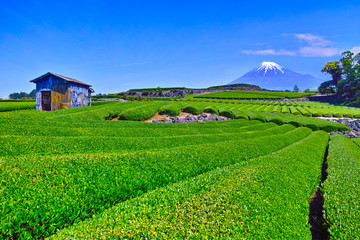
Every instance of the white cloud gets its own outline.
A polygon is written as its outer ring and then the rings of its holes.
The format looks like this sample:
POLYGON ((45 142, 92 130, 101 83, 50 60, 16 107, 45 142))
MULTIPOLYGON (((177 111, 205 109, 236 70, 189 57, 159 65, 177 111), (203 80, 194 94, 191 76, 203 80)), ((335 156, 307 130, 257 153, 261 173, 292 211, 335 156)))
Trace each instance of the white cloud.
POLYGON ((320 36, 307 33, 303 34, 294 34, 296 38, 304 42, 308 46, 300 47, 300 48, 298 52, 300 56, 313 57, 327 57, 334 56, 340 54, 340 50, 337 48, 331 47, 335 44, 334 43, 330 41, 325 39, 321 36, 320 36))
POLYGON ((298 52, 300 56, 311 57, 329 57, 337 55, 340 53, 339 49, 337 48, 318 47, 315 46, 309 46, 305 47, 301 47, 298 52))
POLYGON ((296 55, 296 52, 292 51, 285 50, 281 49, 276 51, 277 50, 271 49, 265 49, 263 50, 243 50, 242 52, 246 54, 259 55, 285 55, 292 56, 296 55))
POLYGON ((359 53, 360 53, 360 46, 356 46, 354 47, 353 47, 350 51, 356 54, 359 53))
MULTIPOLYGON (((284 55, 293 56, 316 57, 327 57, 334 56, 340 54, 340 49, 333 47, 334 43, 331 41, 327 40, 321 36, 315 35, 308 33, 296 33, 291 35, 296 37, 299 40, 305 44, 305 46, 300 46, 296 51, 283 49, 277 50, 273 49, 251 50, 243 50, 242 52, 246 54, 263 55, 284 55)), ((285 37, 291 34, 281 34, 285 37)), ((356 48, 360 53, 360 47, 355 47, 356 48)))
POLYGON ((330 41, 323 38, 323 37, 307 33, 305 34, 294 34, 296 38, 303 41, 307 44, 311 46, 324 47, 330 46, 333 45, 333 42, 330 41))

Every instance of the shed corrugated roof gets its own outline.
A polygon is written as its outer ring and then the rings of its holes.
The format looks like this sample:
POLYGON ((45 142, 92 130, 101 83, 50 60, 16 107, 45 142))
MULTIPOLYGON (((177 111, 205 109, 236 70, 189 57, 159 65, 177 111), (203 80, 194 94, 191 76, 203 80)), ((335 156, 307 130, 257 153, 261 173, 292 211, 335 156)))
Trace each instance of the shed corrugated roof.
POLYGON ((35 83, 40 80, 50 75, 52 75, 60 78, 64 80, 69 82, 73 82, 78 84, 86 86, 91 87, 91 85, 87 84, 72 78, 67 77, 57 74, 49 72, 41 76, 30 81, 30 82, 34 82, 35 83))

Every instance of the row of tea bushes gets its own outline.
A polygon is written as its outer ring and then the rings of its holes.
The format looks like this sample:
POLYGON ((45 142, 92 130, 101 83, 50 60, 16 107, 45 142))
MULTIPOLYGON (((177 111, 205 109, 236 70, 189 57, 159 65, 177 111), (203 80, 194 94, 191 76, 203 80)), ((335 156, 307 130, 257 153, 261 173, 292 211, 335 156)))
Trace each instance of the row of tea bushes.
POLYGON ((25 138, 22 136, 0 136, 0 156, 9 156, 30 155, 34 154, 41 155, 55 155, 97 153, 115 153, 135 151, 140 150, 148 150, 155 149, 159 147, 164 148, 176 147, 200 144, 222 142, 231 140, 240 139, 245 137, 249 139, 257 137, 283 133, 291 130, 295 127, 291 125, 278 126, 274 124, 269 123, 265 124, 259 124, 249 125, 245 124, 236 126, 224 125, 228 126, 229 130, 217 129, 216 128, 212 131, 202 131, 202 134, 198 133, 199 129, 195 131, 191 132, 180 129, 172 129, 172 132, 165 129, 160 130, 161 135, 154 136, 156 131, 144 131, 134 136, 134 129, 126 131, 130 136, 117 136, 110 137, 106 135, 106 131, 99 136, 77 137, 49 136, 36 136, 25 138), (145 133, 148 137, 142 137, 145 133))
POLYGON ((33 102, 11 102, 3 101, 5 102, 0 102, 0 112, 13 111, 18 110, 31 109, 35 109, 36 103, 32 101, 33 102))
POLYGON ((316 93, 306 93, 290 92, 262 91, 247 91, 237 90, 234 90, 230 91, 222 91, 204 94, 195 96, 194 98, 205 98, 226 99, 274 99, 295 98, 300 98, 306 96, 313 95, 316 93))
MULTIPOLYGON (((350 129, 342 124, 315 118, 311 118, 299 115, 286 113, 283 114, 266 112, 252 111, 260 106, 252 104, 253 108, 244 108, 244 105, 238 104, 218 103, 196 102, 189 103, 183 102, 175 103, 170 105, 166 102, 157 101, 155 102, 133 102, 104 104, 100 106, 80 108, 68 109, 61 111, 43 113, 36 111, 32 111, 32 113, 23 112, 21 115, 27 116, 27 119, 24 119, 25 125, 18 124, 14 126, 14 131, 21 132, 20 129, 26 133, 33 132, 34 135, 38 135, 35 126, 28 128, 25 122, 29 121, 29 117, 35 119, 45 119, 41 124, 47 124, 56 119, 61 120, 63 123, 70 122, 73 127, 78 122, 82 126, 88 123, 82 123, 81 119, 85 118, 89 120, 100 120, 106 118, 111 119, 115 117, 128 120, 141 120, 148 119, 155 115, 162 107, 164 111, 169 107, 173 107, 178 114, 180 108, 185 112, 195 114, 199 114, 203 112, 207 112, 216 113, 223 116, 231 118, 241 118, 253 120, 258 120, 264 122, 272 121, 278 124, 289 123, 298 126, 307 126, 314 130, 321 129, 327 131, 347 131, 350 129)), ((59 129, 59 122, 49 134, 56 129, 66 135, 76 134, 73 132, 69 132, 67 126, 59 129)), ((5 114, 3 121, 7 122, 11 122, 11 113, 7 118, 5 114)), ((11 128, 5 130, 13 131, 11 128)), ((39 131, 43 131, 41 128, 39 131)))
POLYGON ((66 229, 61 230, 50 239, 62 239, 66 238, 77 239, 115 239, 119 238, 130 239, 134 238, 155 239, 201 239, 208 235, 213 238, 236 239, 311 239, 310 227, 307 223, 309 211, 308 201, 320 180, 320 170, 329 135, 320 131, 311 134, 305 138, 282 149, 262 157, 211 171, 193 178, 152 191, 144 195, 121 203, 92 218, 66 229))
POLYGON ((328 167, 327 171, 328 175, 323 185, 324 207, 325 215, 330 225, 329 232, 334 239, 359 239, 360 233, 360 165, 360 147, 357 145, 350 139, 342 135, 332 135, 331 137, 327 161, 328 167))
MULTIPOLYGON (((170 183, 174 183, 209 171, 216 168, 230 165, 274 152, 304 138, 310 134, 311 130, 304 128, 277 128, 280 134, 270 128, 275 126, 270 124, 268 136, 265 131, 250 131, 246 134, 234 134, 226 140, 217 141, 216 136, 207 143, 194 140, 190 145, 174 147, 179 142, 177 137, 171 137, 168 144, 161 145, 161 140, 155 148, 151 149, 147 148, 131 151, 132 145, 127 151, 116 153, 81 153, 86 144, 74 145, 72 154, 42 156, 25 154, 17 157, 11 156, 3 156, 0 162, 1 166, 0 217, 0 233, 3 238, 21 238, 26 239, 41 238, 51 235, 59 229, 69 226, 101 212, 117 203, 170 183)), ((200 134, 204 124, 189 124, 200 134)), ((156 124, 138 123, 138 125, 148 125, 156 127, 156 124)), ((222 125, 225 132, 227 125, 222 125)), ((103 144, 104 151, 109 151, 103 144)), ((168 124, 173 127, 177 124, 168 124)), ((230 126, 235 123, 229 122, 230 126)))
POLYGON ((274 122, 280 125, 286 123, 292 124, 297 127, 304 126, 311 128, 313 130, 318 130, 320 129, 328 132, 337 131, 349 131, 350 129, 346 126, 342 124, 321 119, 302 116, 298 114, 282 113, 275 113, 252 111, 241 107, 237 107, 237 105, 227 104, 229 105, 221 104, 223 105, 212 104, 211 107, 217 109, 222 110, 222 112, 226 112, 226 114, 222 114, 225 116, 237 119, 245 119, 256 120, 264 122, 274 122))
MULTIPOLYGON (((287 107, 289 113, 281 113, 283 114, 258 111, 259 105, 252 105, 252 108, 245 108, 242 106, 231 104, 217 103, 219 104, 212 104, 201 102, 199 103, 195 102, 188 104, 180 105, 182 104, 165 105, 161 106, 157 104, 151 104, 143 102, 136 107, 130 108, 125 111, 129 116, 131 112, 138 117, 129 117, 125 119, 132 119, 132 120, 149 118, 157 113, 156 107, 162 108, 172 106, 176 107, 178 112, 181 106, 182 111, 193 114, 199 114, 205 111, 214 113, 215 112, 222 116, 229 118, 241 118, 254 120, 258 120, 264 122, 272 121, 278 124, 290 123, 298 127, 301 126, 307 126, 314 130, 318 130, 320 129, 328 132, 335 131, 349 131, 348 127, 342 124, 315 118, 311 118, 299 115, 300 112, 295 113, 295 110, 293 106, 287 107), (142 109, 146 109, 148 113, 147 115, 142 115, 142 109), (292 114, 290 114, 290 109, 292 109, 292 114)), ((262 105, 261 108, 265 109, 262 105)))
POLYGON ((255 111, 276 112, 281 112, 299 114, 312 117, 339 117, 360 118, 360 109, 353 107, 343 107, 330 105, 330 104, 314 102, 290 101, 283 102, 281 101, 267 101, 263 100, 261 101, 239 100, 222 100, 194 98, 192 99, 185 99, 180 101, 208 102, 215 103, 239 104, 244 105, 243 108, 249 110, 255 111), (263 106, 264 105, 267 107, 262 108, 259 106, 263 106))

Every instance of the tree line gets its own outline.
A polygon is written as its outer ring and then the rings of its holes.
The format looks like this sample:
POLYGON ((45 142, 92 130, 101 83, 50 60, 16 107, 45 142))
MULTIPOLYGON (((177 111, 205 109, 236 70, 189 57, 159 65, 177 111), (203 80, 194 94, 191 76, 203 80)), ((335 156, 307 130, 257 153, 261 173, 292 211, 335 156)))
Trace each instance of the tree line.
POLYGON ((23 92, 16 92, 12 93, 9 95, 9 99, 19 100, 23 98, 24 97, 36 97, 36 91, 35 89, 33 90, 29 93, 23 92))

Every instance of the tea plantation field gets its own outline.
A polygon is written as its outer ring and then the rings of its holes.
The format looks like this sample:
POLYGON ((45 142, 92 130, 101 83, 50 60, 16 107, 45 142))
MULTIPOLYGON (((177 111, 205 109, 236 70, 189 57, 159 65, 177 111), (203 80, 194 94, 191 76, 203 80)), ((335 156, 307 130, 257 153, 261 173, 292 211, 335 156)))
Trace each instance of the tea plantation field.
POLYGON ((195 97, 206 98, 231 99, 274 99, 295 98, 300 98, 306 96, 312 95, 316 95, 316 93, 312 92, 307 93, 301 92, 293 92, 271 91, 248 91, 236 90, 233 90, 229 91, 222 91, 210 93, 202 94, 195 97))
POLYGON ((325 203, 323 211, 331 225, 327 231, 338 239, 353 239, 359 236, 359 186, 360 148, 357 141, 338 135, 331 136, 325 131, 348 130, 344 125, 294 114, 255 111, 240 108, 243 104, 211 102, 160 101, 109 103, 96 106, 70 109, 52 112, 43 112, 32 110, 0 112, 0 239, 154 239, 158 238, 183 239, 227 238, 234 239, 312 239, 309 222, 309 202, 324 176, 321 169, 327 164, 328 177, 321 185, 325 203), (157 124, 138 121, 152 117, 161 110, 164 114, 175 115, 181 110, 196 113, 209 112, 232 116, 236 120, 180 124, 157 124), (129 121, 106 121, 115 117, 129 121))
POLYGON ((36 102, 22 102, 21 101, 17 102, 12 102, 0 101, 0 112, 13 111, 18 110, 31 109, 35 109, 36 102))
POLYGON ((360 109, 358 108, 352 107, 336 106, 325 103, 306 101, 281 101, 259 100, 219 100, 215 99, 193 98, 183 99, 178 101, 197 102, 206 102, 210 104, 212 103, 219 104, 217 103, 230 104, 237 104, 242 107, 238 109, 250 110, 253 111, 270 112, 287 113, 291 113, 297 115, 301 115, 313 117, 331 117, 360 118, 360 109))

